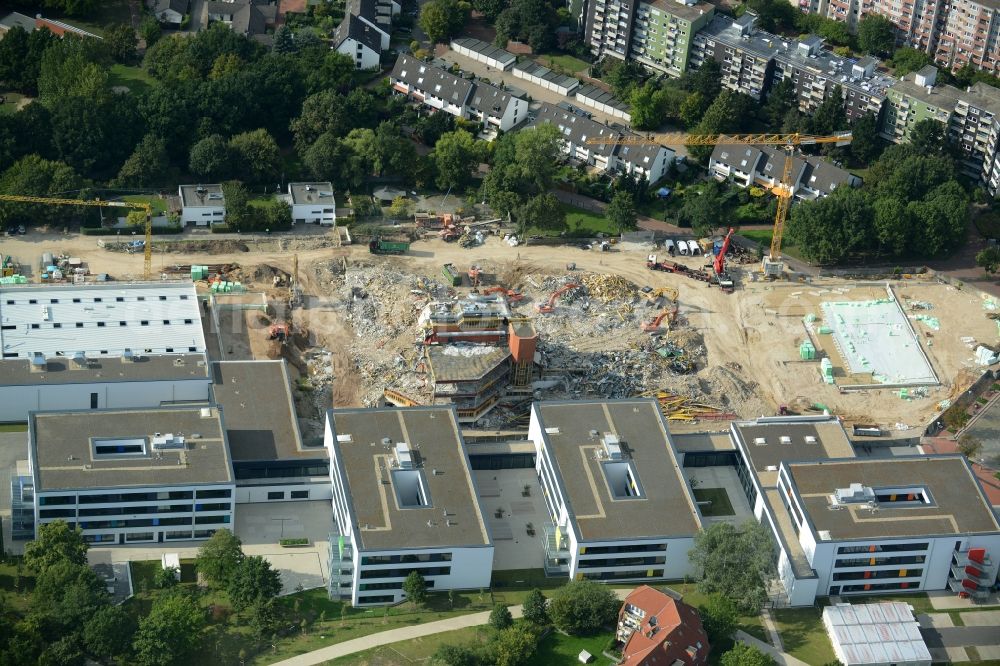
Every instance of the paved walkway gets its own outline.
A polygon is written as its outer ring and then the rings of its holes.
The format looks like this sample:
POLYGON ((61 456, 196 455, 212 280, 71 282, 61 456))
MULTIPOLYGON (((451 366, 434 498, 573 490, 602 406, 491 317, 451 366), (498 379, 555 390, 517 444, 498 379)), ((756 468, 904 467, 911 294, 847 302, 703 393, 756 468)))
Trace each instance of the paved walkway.
POLYGON ((770 610, 766 608, 762 610, 761 615, 763 623, 773 646, 779 651, 783 651, 784 647, 780 635, 771 615, 770 610))
POLYGON ((786 666, 809 666, 808 664, 742 631, 738 630, 735 636, 738 641, 750 645, 771 656, 779 665, 786 666))
MULTIPOLYGON (((337 658, 381 646, 434 634, 488 624, 490 610, 417 625, 390 630, 361 637, 333 645, 277 662, 271 666, 313 666, 337 658)), ((522 605, 508 607, 515 619, 522 617, 522 605)), ((624 599, 631 590, 625 589, 615 589, 615 593, 619 599, 624 599)), ((808 666, 800 662, 785 662, 793 666, 808 666)))

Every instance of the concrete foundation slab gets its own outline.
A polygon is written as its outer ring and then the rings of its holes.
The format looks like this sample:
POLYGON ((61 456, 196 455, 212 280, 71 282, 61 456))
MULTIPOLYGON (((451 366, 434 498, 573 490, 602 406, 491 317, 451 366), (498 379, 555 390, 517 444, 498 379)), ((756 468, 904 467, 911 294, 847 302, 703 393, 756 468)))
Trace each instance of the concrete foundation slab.
POLYGON ((824 316, 823 324, 831 329, 835 345, 852 374, 871 376, 875 383, 899 385, 935 385, 938 380, 906 316, 895 299, 888 298, 864 301, 823 302, 821 306, 824 316))

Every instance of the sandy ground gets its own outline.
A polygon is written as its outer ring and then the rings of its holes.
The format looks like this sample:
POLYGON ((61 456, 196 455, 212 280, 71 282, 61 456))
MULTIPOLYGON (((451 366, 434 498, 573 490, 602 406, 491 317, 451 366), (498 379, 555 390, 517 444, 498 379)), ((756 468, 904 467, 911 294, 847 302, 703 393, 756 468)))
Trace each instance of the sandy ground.
MULTIPOLYGON (((371 257, 364 246, 297 250, 305 304, 293 312, 296 327, 308 332, 301 346, 321 345, 329 353, 334 377, 331 395, 319 398, 335 405, 356 405, 367 388, 349 351, 360 342, 346 319, 337 291, 343 287, 343 268, 381 262, 437 279, 442 264, 500 266, 511 275, 529 272, 566 275, 566 262, 575 262, 579 272, 618 274, 640 286, 670 286, 679 290, 680 321, 703 337, 708 368, 735 374, 755 391, 759 400, 747 402, 756 413, 739 413, 746 418, 776 412, 780 404, 822 403, 849 421, 874 422, 890 428, 900 424, 919 428, 937 412, 940 401, 956 397, 981 371, 972 363, 972 349, 962 337, 988 343, 997 342, 997 324, 987 318, 979 291, 959 289, 922 277, 892 283, 900 300, 919 300, 931 304, 925 313, 940 319, 941 329, 935 332, 915 321, 915 329, 943 385, 928 390, 926 397, 904 400, 890 390, 877 388, 849 393, 820 382, 818 362, 800 362, 797 346, 806 334, 801 318, 808 313, 820 314, 819 303, 824 300, 867 299, 886 292, 884 283, 859 283, 818 279, 810 283, 757 283, 743 275, 735 294, 727 295, 706 284, 672 274, 648 271, 644 265, 648 249, 637 245, 612 252, 584 251, 574 247, 510 247, 493 237, 484 246, 468 249, 434 240, 414 242, 409 256, 396 258, 371 257)), ((125 255, 100 249, 92 238, 32 235, 3 239, 1 251, 29 261, 48 250, 84 257, 93 273, 108 272, 118 277, 141 273, 142 255, 125 255)), ((263 265, 290 272, 292 253, 274 249, 274 243, 249 243, 230 255, 171 254, 154 257, 154 267, 174 264, 235 262, 244 267, 244 281, 251 267, 263 265)), ((384 353, 397 354, 412 346, 417 330, 388 320, 394 334, 384 353)), ((267 345, 249 341, 233 353, 273 357, 267 345)), ((609 335, 591 341, 595 348, 629 343, 609 335)), ((246 326, 263 330, 256 313, 247 314, 246 326)), ((678 258, 692 266, 704 265, 704 258, 678 258)), ((521 309, 526 316, 536 316, 530 305, 521 309)), ((270 288, 269 279, 251 287, 270 288)), ((831 354, 836 366, 843 362, 831 354)))

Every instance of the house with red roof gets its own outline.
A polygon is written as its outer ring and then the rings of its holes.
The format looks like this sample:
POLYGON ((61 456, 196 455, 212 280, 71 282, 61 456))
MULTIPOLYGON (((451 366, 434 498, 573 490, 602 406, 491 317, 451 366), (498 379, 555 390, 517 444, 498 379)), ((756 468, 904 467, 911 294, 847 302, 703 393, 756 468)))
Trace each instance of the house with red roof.
POLYGON ((616 637, 623 646, 621 666, 702 666, 708 663, 709 645, 699 614, 694 608, 664 592, 645 585, 634 589, 625 599, 619 615, 616 637))

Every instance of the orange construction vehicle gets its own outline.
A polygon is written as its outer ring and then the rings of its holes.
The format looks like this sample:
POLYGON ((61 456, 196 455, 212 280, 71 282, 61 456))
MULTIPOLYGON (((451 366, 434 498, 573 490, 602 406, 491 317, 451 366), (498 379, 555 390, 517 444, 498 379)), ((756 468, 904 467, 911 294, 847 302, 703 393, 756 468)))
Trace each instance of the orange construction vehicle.
POLYGON ((547 314, 553 312, 555 308, 554 304, 558 297, 572 290, 579 288, 580 284, 570 283, 553 292, 547 302, 536 304, 536 308, 539 313, 547 314))
POLYGON ((290 325, 287 323, 281 323, 277 324, 273 324, 269 330, 269 339, 284 342, 290 337, 290 325))
POLYGON ((662 324, 665 318, 668 322, 668 326, 672 323, 677 314, 678 308, 677 304, 675 302, 672 307, 669 307, 661 311, 655 318, 648 322, 643 322, 641 325, 641 330, 648 333, 660 330, 662 324))
POLYGON ((524 299, 524 295, 520 293, 501 286, 493 286, 482 290, 482 295, 489 295, 497 293, 502 293, 510 302, 518 302, 524 299))
POLYGON ((481 267, 476 265, 472 265, 468 271, 468 275, 470 282, 473 287, 478 287, 480 282, 482 271, 481 267))

